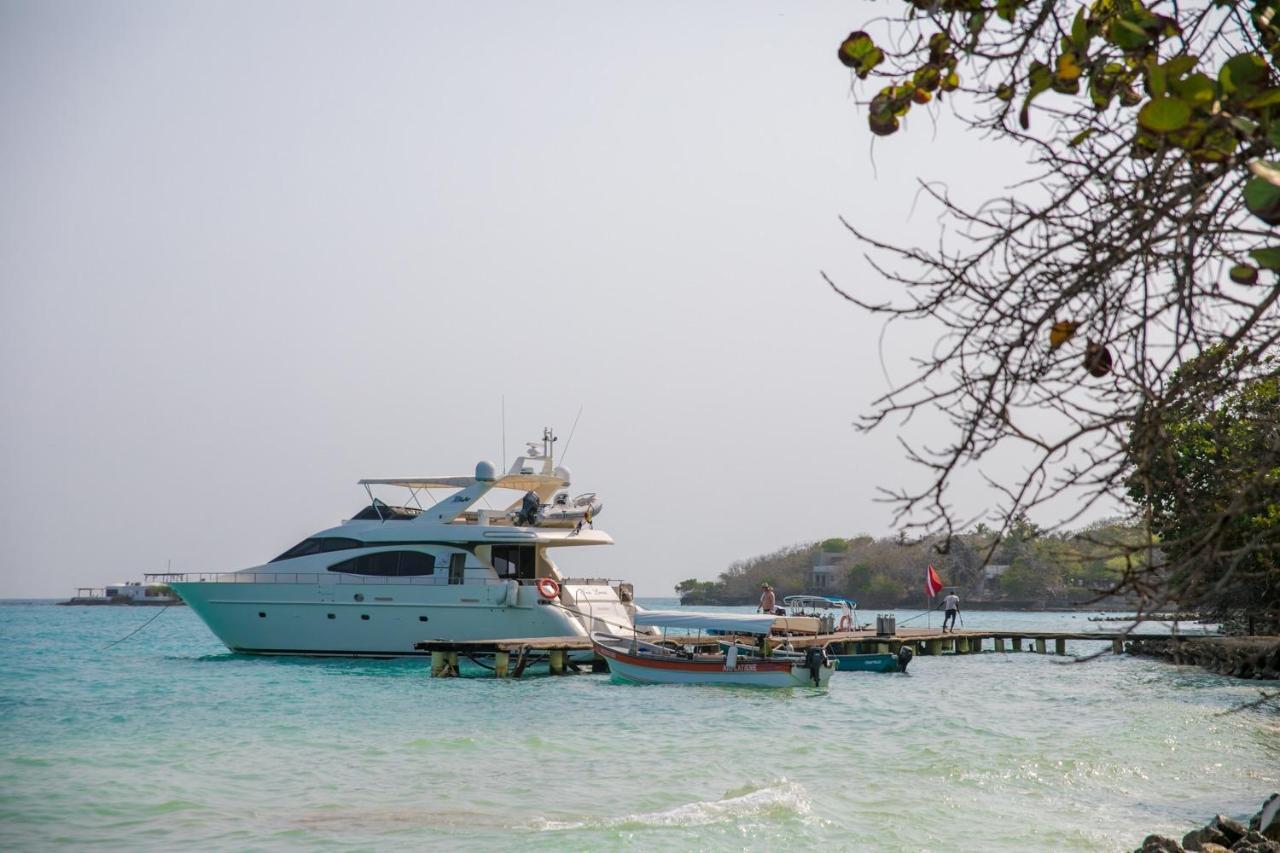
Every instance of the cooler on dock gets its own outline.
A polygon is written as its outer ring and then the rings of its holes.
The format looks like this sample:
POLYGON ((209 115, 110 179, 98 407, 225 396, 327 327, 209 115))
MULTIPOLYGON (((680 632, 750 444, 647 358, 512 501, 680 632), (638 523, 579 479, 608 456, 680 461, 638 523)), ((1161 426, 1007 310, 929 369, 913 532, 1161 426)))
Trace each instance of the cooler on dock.
POLYGON ((894 636, 896 633, 896 616, 892 615, 877 615, 876 620, 876 632, 877 636, 894 636))

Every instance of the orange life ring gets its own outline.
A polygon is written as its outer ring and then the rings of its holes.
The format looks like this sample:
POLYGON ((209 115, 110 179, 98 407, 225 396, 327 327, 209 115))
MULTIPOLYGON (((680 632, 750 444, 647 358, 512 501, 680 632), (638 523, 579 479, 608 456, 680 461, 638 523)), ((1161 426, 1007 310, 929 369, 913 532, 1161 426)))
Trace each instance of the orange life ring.
POLYGON ((843 632, 853 630, 852 620, 850 614, 846 614, 841 617, 839 624, 839 630, 843 632))
POLYGON ((554 599, 558 597, 560 588, 558 582, 552 578, 545 577, 538 580, 535 585, 540 596, 546 599, 554 599))

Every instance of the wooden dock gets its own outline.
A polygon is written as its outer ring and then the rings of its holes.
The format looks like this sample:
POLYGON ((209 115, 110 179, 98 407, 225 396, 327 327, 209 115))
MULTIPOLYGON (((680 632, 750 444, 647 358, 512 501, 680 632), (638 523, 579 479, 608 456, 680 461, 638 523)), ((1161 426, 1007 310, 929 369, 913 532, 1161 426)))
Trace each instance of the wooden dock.
POLYGON ((1043 654, 1049 653, 1049 642, 1053 643, 1052 654, 1066 655, 1066 641, 1079 640, 1111 643, 1113 653, 1122 654, 1124 640, 1131 635, 1121 632, 1069 632, 985 629, 947 631, 925 628, 900 628, 892 635, 878 635, 872 630, 849 631, 818 635, 792 636, 789 640, 794 648, 806 648, 816 645, 831 645, 836 653, 845 654, 896 652, 904 645, 911 647, 915 653, 923 655, 972 654, 984 652, 988 643, 993 652, 1020 652, 1025 651, 1043 654))
MULTIPOLYGON (((568 661, 568 652, 592 651, 592 643, 588 638, 577 636, 562 637, 514 638, 495 640, 453 641, 434 640, 415 643, 415 649, 431 652, 431 672, 434 677, 454 677, 458 675, 460 656, 473 660, 481 656, 494 658, 493 670, 496 677, 503 678, 508 677, 519 678, 534 658, 546 658, 552 674, 561 675, 577 666, 568 661)), ((591 664, 593 671, 602 671, 603 662, 596 659, 591 664)))
MULTIPOLYGON (((1113 653, 1123 654, 1125 639, 1137 636, 1120 632, 1066 632, 982 629, 944 632, 940 629, 900 628, 892 635, 879 635, 873 630, 844 631, 827 634, 779 636, 770 637, 771 649, 788 644, 795 650, 828 645, 835 654, 896 653, 906 645, 916 654, 928 656, 978 654, 989 650, 998 653, 1029 653, 1065 655, 1067 641, 1074 640, 1110 643, 1113 653)), ((552 675, 566 674, 584 664, 569 661, 569 653, 591 651, 592 645, 587 637, 567 636, 459 641, 432 640, 415 643, 416 650, 431 652, 431 672, 434 677, 457 677, 460 658, 466 658, 478 663, 477 657, 492 657, 494 676, 519 678, 533 660, 547 660, 552 675)), ((715 647, 729 636, 672 635, 671 639, 687 645, 715 647)), ((589 665, 593 671, 602 671, 603 663, 597 656, 589 665)), ((738 638, 750 645, 757 645, 758 637, 738 638)))

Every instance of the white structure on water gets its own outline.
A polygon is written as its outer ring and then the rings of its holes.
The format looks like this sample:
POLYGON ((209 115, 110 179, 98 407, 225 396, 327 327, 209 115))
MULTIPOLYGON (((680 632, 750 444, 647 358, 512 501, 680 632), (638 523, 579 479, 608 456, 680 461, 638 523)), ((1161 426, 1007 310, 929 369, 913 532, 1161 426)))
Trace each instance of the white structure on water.
POLYGON ((361 656, 414 656, 416 642, 434 639, 462 640, 589 635, 592 630, 614 631, 632 626, 631 586, 601 579, 565 579, 552 558, 552 549, 612 544, 612 538, 591 526, 602 505, 592 493, 569 498, 570 471, 554 465, 552 433, 546 429, 541 444, 535 443, 501 476, 488 461, 477 464, 474 475, 362 480, 371 502, 346 523, 317 532, 268 563, 236 572, 185 576, 170 584, 228 648, 241 653, 361 656), (374 486, 408 489, 407 505, 392 506, 374 498, 374 486), (498 510, 478 508, 496 490, 514 490, 515 501, 498 510), (423 507, 418 497, 444 489, 450 493, 423 507))

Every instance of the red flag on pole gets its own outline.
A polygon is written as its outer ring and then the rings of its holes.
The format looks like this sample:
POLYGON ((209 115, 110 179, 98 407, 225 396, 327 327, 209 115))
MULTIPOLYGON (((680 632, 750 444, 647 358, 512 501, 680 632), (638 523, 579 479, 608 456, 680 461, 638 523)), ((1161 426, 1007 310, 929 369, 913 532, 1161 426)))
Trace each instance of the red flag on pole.
POLYGON ((932 564, 928 566, 925 583, 925 589, 927 596, 931 598, 937 595, 941 591, 943 584, 932 564))

